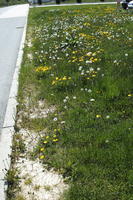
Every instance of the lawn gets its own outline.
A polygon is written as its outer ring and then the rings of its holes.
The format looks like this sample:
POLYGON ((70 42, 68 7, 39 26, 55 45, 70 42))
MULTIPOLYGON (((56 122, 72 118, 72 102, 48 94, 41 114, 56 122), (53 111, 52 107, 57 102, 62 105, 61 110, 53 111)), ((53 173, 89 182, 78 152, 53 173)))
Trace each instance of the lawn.
MULTIPOLYGON (((63 174, 69 185, 69 189, 65 193, 63 199, 68 200, 133 200, 133 153, 132 149, 133 143, 133 65, 132 61, 133 51, 133 18, 132 13, 124 11, 117 11, 115 6, 99 5, 101 6, 83 6, 40 8, 34 8, 30 10, 28 25, 27 39, 20 77, 18 114, 21 112, 22 118, 21 127, 41 133, 39 139, 30 155, 32 160, 39 159, 44 165, 54 168, 63 174), (30 108, 34 110, 39 100, 49 107, 54 106, 53 112, 49 113, 47 117, 40 117, 30 118, 23 115, 23 111, 28 109, 24 102, 27 97, 30 101, 30 108)), ((16 126, 16 130, 20 129, 16 126)))

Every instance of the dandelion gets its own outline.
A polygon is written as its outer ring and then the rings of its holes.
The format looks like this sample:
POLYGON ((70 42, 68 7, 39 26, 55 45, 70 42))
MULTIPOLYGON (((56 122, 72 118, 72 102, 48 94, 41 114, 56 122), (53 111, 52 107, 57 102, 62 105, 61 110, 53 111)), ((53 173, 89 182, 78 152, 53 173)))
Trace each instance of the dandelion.
POLYGON ((38 72, 43 72, 47 71, 51 69, 51 67, 47 66, 40 66, 36 68, 35 71, 38 72))
POLYGON ((90 57, 92 54, 92 52, 89 52, 85 55, 88 56, 90 57))
POLYGON ((52 140, 54 141, 52 142, 56 142, 59 141, 57 138, 52 140))
POLYGON ((90 63, 91 65, 92 61, 90 60, 88 60, 87 59, 86 64, 90 63))
POLYGON ((40 150, 41 152, 44 151, 44 148, 41 148, 40 150))
POLYGON ((90 99, 91 102, 94 102, 96 100, 94 99, 90 99))
POLYGON ((49 142, 45 140, 43 143, 46 144, 49 142))
POLYGON ((63 80, 67 80, 67 77, 65 76, 61 79, 63 80))
POLYGON ((93 91, 90 89, 88 89, 88 92, 91 93, 93 91))
POLYGON ((111 117, 108 115, 107 114, 106 119, 109 119, 111 117))
POLYGON ((90 67, 89 71, 90 69, 90 72, 94 71, 94 68, 90 67))
POLYGON ((101 118, 101 115, 97 114, 96 117, 97 118, 101 118))
POLYGON ((79 71, 81 71, 83 67, 81 65, 79 68, 79 71))
POLYGON ((67 101, 67 99, 64 99, 63 102, 66 103, 67 101))
POLYGON ((56 138, 58 136, 55 134, 53 134, 53 137, 56 138))
POLYGON ((41 154, 40 159, 44 159, 45 157, 46 156, 42 155, 41 154))
POLYGON ((128 94, 128 97, 131 97, 132 95, 133 94, 128 94))

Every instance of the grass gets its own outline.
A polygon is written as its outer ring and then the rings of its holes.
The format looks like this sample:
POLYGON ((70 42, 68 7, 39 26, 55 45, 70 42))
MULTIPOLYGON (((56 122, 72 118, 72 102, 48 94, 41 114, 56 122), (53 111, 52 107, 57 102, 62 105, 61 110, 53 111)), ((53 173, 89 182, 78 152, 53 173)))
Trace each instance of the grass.
POLYGON ((28 2, 25 0, 0 0, 0 7, 9 6, 13 5, 24 4, 28 2))
POLYGON ((50 113, 47 118, 37 119, 31 119, 24 116, 21 126, 24 128, 34 130, 42 133, 37 145, 31 155, 32 159, 39 158, 41 162, 55 168, 63 174, 64 178, 67 178, 70 188, 64 195, 64 200, 120 200, 133 200, 133 154, 132 150, 133 140, 133 73, 132 54, 133 56, 132 35, 133 30, 132 21, 132 13, 123 11, 117 11, 114 6, 87 6, 77 7, 35 8, 30 10, 27 39, 27 43, 31 42, 33 46, 26 46, 20 77, 19 101, 18 112, 27 109, 24 104, 25 96, 30 99, 30 106, 34 107, 39 100, 47 102, 47 106, 55 105, 56 109, 54 113, 50 113), (28 58, 32 54, 33 59, 28 58))

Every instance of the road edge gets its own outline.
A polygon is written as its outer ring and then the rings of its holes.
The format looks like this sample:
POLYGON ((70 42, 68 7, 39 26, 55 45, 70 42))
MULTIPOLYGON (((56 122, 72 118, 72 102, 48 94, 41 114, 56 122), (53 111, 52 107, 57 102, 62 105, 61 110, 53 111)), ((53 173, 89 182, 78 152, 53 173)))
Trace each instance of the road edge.
POLYGON ((12 151, 11 145, 12 147, 12 140, 14 132, 14 129, 16 114, 17 109, 16 108, 18 103, 17 102, 17 98, 19 82, 19 73, 21 66, 23 55, 23 50, 25 42, 26 36, 27 25, 28 19, 29 8, 29 4, 27 4, 26 16, 26 20, 21 40, 17 58, 16 63, 15 71, 14 73, 12 82, 10 90, 9 97, 7 105, 6 112, 4 120, 4 124, 1 132, 0 141, 1 145, 0 146, 0 200, 6 200, 6 194, 7 186, 5 178, 5 176, 10 167, 11 160, 10 156, 12 151))

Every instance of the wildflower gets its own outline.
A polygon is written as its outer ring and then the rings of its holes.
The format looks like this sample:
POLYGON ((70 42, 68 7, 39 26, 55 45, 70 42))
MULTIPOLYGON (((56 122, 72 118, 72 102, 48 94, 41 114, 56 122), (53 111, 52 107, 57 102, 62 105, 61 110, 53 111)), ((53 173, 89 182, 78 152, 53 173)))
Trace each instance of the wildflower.
POLYGON ((87 60, 86 63, 86 64, 89 63, 91 64, 93 62, 91 60, 87 60))
POLYGON ((101 118, 101 115, 97 114, 99 115, 96 115, 96 118, 101 118))
POLYGON ((90 99, 91 102, 94 102, 96 100, 94 99, 90 99))
POLYGON ((43 143, 46 144, 49 142, 45 140, 43 143))
POLYGON ((57 142, 58 141, 57 137, 56 139, 53 139, 53 142, 57 142))
POLYGON ((92 54, 92 52, 88 52, 86 55, 87 56, 91 56, 92 54))
POLYGON ((56 116, 53 120, 56 121, 58 120, 56 116))
POLYGON ((47 71, 51 69, 51 67, 47 66, 40 66, 36 68, 35 71, 38 72, 43 72, 47 71))
POLYGON ((48 137, 50 136, 46 136, 46 139, 50 138, 48 137))
POLYGON ((106 119, 109 119, 111 117, 108 115, 107 114, 106 119))
POLYGON ((45 157, 46 156, 42 155, 41 154, 40 159, 44 159, 45 157))
POLYGON ((63 102, 66 103, 67 101, 67 99, 64 99, 63 102))
POLYGON ((82 66, 80 66, 79 69, 80 72, 82 70, 82 66))
POLYGON ((93 91, 90 89, 88 89, 88 92, 91 93, 93 91))
POLYGON ((99 60, 96 58, 92 60, 94 61, 92 62, 95 62, 99 60))
POLYGON ((55 134, 53 134, 53 137, 56 138, 58 136, 55 134))
POLYGON ((97 55, 96 54, 95 51, 92 55, 93 56, 97 55))
POLYGON ((128 55, 126 52, 125 54, 126 58, 128 55))
POLYGON ((100 71, 100 68, 98 66, 97 70, 100 71))
POLYGON ((89 71, 90 69, 90 72, 94 71, 94 68, 90 67, 89 71))
POLYGON ((76 96, 73 96, 73 99, 76 99, 76 96))
POLYGON ((40 151, 44 151, 44 148, 41 148, 40 151))
POLYGON ((133 94, 128 94, 128 97, 131 97, 132 95, 133 94))
POLYGON ((65 76, 61 79, 63 80, 67 80, 67 77, 65 76))

